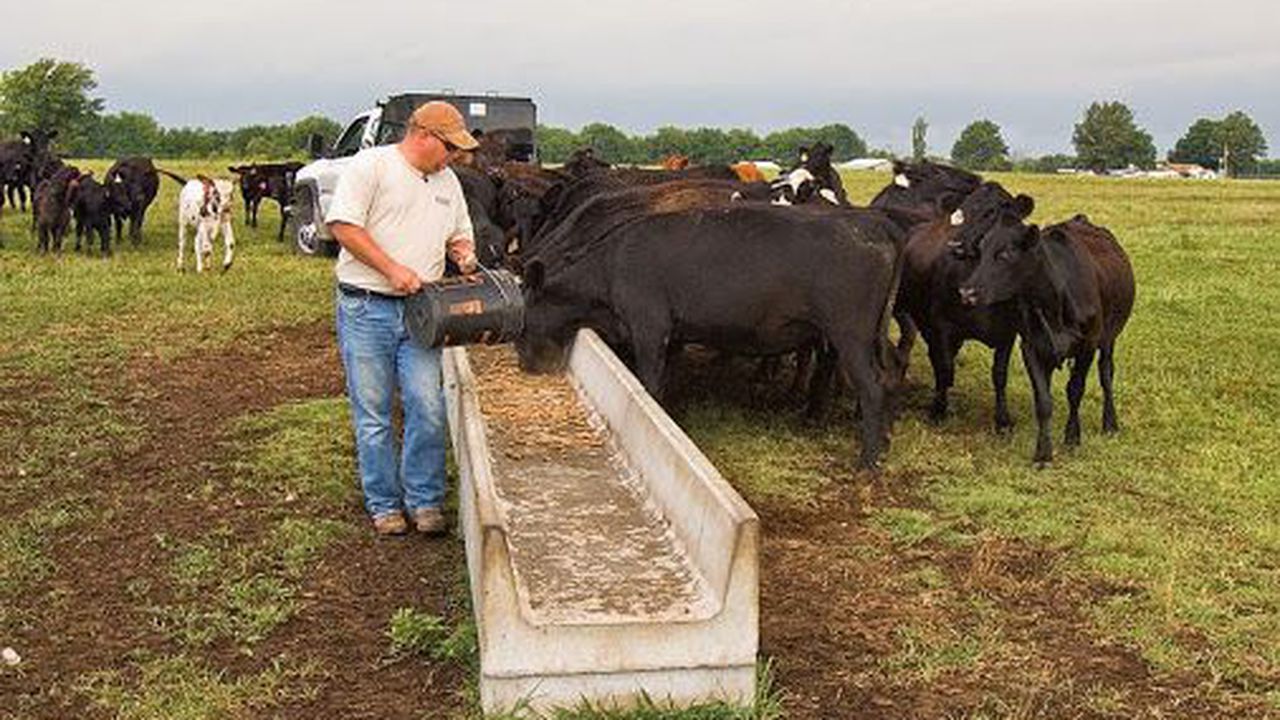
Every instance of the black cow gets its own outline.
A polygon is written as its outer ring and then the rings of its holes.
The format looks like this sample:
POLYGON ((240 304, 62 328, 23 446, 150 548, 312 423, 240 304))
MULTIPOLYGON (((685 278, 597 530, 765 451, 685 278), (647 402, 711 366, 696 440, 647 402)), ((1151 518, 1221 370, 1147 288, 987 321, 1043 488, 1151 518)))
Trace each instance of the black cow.
POLYGON ((304 164, 297 162, 283 162, 281 163, 258 163, 247 165, 230 166, 228 169, 239 177, 246 213, 246 225, 257 228, 258 224, 258 210, 263 199, 273 199, 280 206, 281 220, 277 235, 277 241, 282 241, 285 227, 292 210, 291 203, 294 181, 297 172, 304 164))
POLYGON ((575 177, 580 177, 593 172, 610 168, 611 164, 595 157, 593 147, 584 147, 574 151, 567 162, 563 165, 562 170, 569 175, 575 177))
POLYGON ((837 350, 840 366, 857 391, 862 411, 860 466, 875 467, 885 440, 885 329, 897 268, 896 228, 877 217, 804 211, 751 202, 667 213, 639 213, 588 244, 574 243, 577 253, 540 253, 525 265, 526 330, 517 345, 523 368, 542 372, 560 367, 575 330, 584 326, 596 328, 610 344, 631 351, 640 381, 656 398, 662 398, 668 351, 688 342, 738 354, 773 355, 805 349, 825 340, 837 350))
POLYGON ((76 167, 64 166, 51 177, 42 181, 37 187, 33 201, 33 221, 38 234, 38 251, 44 253, 52 249, 61 252, 62 242, 71 221, 71 212, 80 178, 80 171, 76 167))
POLYGON ((494 178, 482 171, 467 167, 452 166, 452 168, 462 187, 472 225, 477 261, 486 268, 499 268, 505 263, 507 239, 506 234, 495 220, 498 214, 498 188, 494 178))
POLYGON ((34 200, 34 191, 39 181, 35 173, 44 163, 49 153, 49 145, 58 135, 57 131, 46 131, 35 129, 20 133, 22 140, 0 143, 0 194, 7 196, 10 205, 25 211, 28 195, 34 200))
POLYGON ((1070 358, 1073 362, 1067 388, 1069 412, 1064 441, 1069 447, 1080 443, 1079 406, 1093 357, 1098 352, 1099 377, 1104 396, 1102 423, 1104 433, 1119 431, 1114 401, 1113 382, 1116 340, 1129 318, 1135 298, 1135 281, 1130 261, 1113 234, 1082 216, 1043 229, 1023 223, 1026 209, 1008 202, 975 244, 980 259, 959 293, 966 302, 980 307, 1009 302, 1017 303, 1022 354, 1034 392, 1038 431, 1034 462, 1042 464, 1052 460, 1050 429, 1053 402, 1051 391, 1052 372, 1070 358))
POLYGON ((786 172, 780 174, 780 179, 792 177, 794 186, 794 176, 797 170, 803 170, 811 176, 810 180, 813 184, 811 191, 824 196, 831 204, 848 205, 848 197, 838 173, 831 164, 831 158, 834 151, 833 146, 827 143, 819 142, 810 147, 799 147, 799 162, 786 172), (822 191, 830 191, 830 196, 822 191))
POLYGON ((927 344, 934 380, 934 396, 929 415, 934 422, 942 422, 948 411, 948 391, 954 383, 955 360, 965 340, 978 340, 994 350, 991 376, 995 399, 995 428, 1000 433, 1013 426, 1006 400, 1008 367, 1018 327, 1016 305, 1012 303, 999 303, 978 307, 962 301, 958 290, 977 264, 973 258, 959 250, 966 232, 977 233, 990 222, 991 211, 1002 207, 1029 213, 1034 204, 1025 194, 1015 199, 997 183, 985 183, 960 202, 958 196, 950 195, 940 199, 939 212, 945 215, 939 219, 915 226, 907 239, 898 307, 907 313, 927 344))
POLYGON ((111 254, 110 245, 112 221, 111 202, 107 187, 98 183, 91 173, 79 177, 72 206, 76 227, 76 252, 80 251, 83 239, 86 252, 92 250, 94 233, 98 234, 101 254, 105 257, 111 254))
POLYGON ((123 240, 124 221, 128 219, 130 240, 134 246, 142 241, 142 230, 147 209, 157 195, 159 184, 157 171, 151 159, 146 157, 132 157, 118 160, 108 171, 104 179, 110 198, 110 208, 117 240, 123 240))

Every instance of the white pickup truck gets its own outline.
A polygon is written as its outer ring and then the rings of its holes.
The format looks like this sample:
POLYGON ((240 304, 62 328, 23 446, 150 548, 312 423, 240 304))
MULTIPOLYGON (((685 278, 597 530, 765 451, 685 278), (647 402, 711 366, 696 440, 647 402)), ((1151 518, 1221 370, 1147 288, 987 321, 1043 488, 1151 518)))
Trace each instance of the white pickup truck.
POLYGON ((502 137, 508 159, 536 162, 535 132, 536 126, 536 104, 529 98, 489 95, 466 95, 431 93, 404 93, 391 96, 356 116, 339 136, 331 148, 323 148, 318 135, 311 138, 312 161, 295 174, 291 209, 292 233, 299 251, 308 254, 337 255, 338 246, 323 222, 339 177, 350 160, 359 150, 400 141, 407 120, 417 106, 430 100, 444 100, 454 105, 464 116, 469 130, 479 136, 502 137))

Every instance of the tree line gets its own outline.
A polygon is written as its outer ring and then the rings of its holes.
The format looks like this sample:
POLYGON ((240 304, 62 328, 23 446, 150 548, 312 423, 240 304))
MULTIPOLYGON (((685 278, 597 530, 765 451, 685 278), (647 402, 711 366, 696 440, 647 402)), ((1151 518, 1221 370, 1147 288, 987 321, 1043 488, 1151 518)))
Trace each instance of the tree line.
MULTIPOLYGON (((162 127, 152 116, 139 112, 104 113, 105 101, 93 96, 97 83, 92 70, 83 64, 43 58, 28 66, 0 73, 0 133, 9 138, 28 127, 59 131, 57 148, 69 156, 110 158, 137 155, 182 158, 237 158, 270 159, 305 158, 310 135, 319 134, 327 145, 334 141, 343 127, 328 117, 312 116, 287 124, 249 126, 231 130, 162 127)), ((537 128, 539 154, 544 163, 564 162, 577 148, 592 147, 597 156, 614 163, 653 164, 671 155, 686 155, 696 164, 728 163, 743 160, 792 161, 797 147, 823 141, 833 146, 835 162, 861 157, 894 157, 889 151, 871 149, 852 127, 842 123, 780 130, 761 136, 749 129, 661 127, 649 135, 631 135, 606 123, 591 123, 577 131, 544 125, 537 128)), ((1072 139, 1075 155, 1056 154, 1030 158, 1013 157, 998 125, 990 119, 979 119, 962 130, 945 159, 968 169, 1050 172, 1065 168, 1102 171, 1134 167, 1148 170, 1157 164, 1157 150, 1150 134, 1139 126, 1131 109, 1119 101, 1091 103, 1075 126, 1072 139)), ((1280 176, 1280 160, 1267 160, 1267 143, 1258 125, 1242 110, 1217 118, 1198 118, 1166 156, 1170 162, 1193 163, 1234 176, 1280 176)), ((927 121, 919 116, 912 127, 912 158, 928 158, 927 121)))

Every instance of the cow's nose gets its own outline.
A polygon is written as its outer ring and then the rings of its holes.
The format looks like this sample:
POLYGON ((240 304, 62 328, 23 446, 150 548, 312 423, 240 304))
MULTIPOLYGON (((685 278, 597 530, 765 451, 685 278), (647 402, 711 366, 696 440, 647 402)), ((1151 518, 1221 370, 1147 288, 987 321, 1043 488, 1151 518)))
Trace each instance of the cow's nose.
POLYGON ((959 290, 960 297, 963 304, 973 306, 978 304, 978 298, 979 292, 976 287, 969 286, 967 287, 961 287, 959 290))

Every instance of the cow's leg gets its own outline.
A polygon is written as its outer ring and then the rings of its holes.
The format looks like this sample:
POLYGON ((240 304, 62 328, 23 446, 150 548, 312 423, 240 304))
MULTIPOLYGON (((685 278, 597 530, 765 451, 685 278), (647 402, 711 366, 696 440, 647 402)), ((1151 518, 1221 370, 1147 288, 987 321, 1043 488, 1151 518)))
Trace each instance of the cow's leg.
POLYGON ((118 242, 123 240, 123 233, 124 227, 123 216, 113 211, 111 215, 110 225, 114 227, 115 237, 118 242))
POLYGON ((178 236, 176 269, 180 272, 184 271, 184 252, 186 224, 180 216, 178 223, 178 236))
POLYGON ((899 329, 899 338, 895 350, 898 376, 896 380, 899 384, 904 380, 914 344, 919 333, 916 326, 909 313, 903 307, 896 307, 892 314, 899 329))
POLYGON ((280 208, 281 217, 276 239, 278 243, 283 241, 285 229, 288 219, 289 214, 285 204, 281 203, 281 210, 280 208))
POLYGON ((873 470, 877 467, 882 450, 886 444, 884 416, 885 392, 878 366, 878 348, 874 338, 860 341, 854 337, 843 337, 835 341, 836 351, 842 368, 857 394, 860 409, 861 451, 858 464, 861 469, 873 470))
POLYGON ((234 249, 235 241, 230 218, 229 217, 222 222, 222 230, 225 248, 222 270, 224 272, 231 268, 234 257, 234 249))
MULTIPOLYGON (((76 254, 82 252, 82 238, 86 229, 85 224, 82 220, 77 219, 75 223, 75 236, 76 238, 75 249, 76 254)), ((86 248, 90 248, 92 243, 92 235, 85 244, 86 248)))
POLYGON ((141 244, 142 236, 142 231, 144 222, 145 208, 135 208, 130 217, 129 230, 131 242, 135 247, 141 244))
POLYGON ((995 426, 997 433, 1006 433, 1014 426, 1008 407, 1006 394, 1008 373, 1012 350, 1013 340, 1011 339, 1006 343, 999 344, 995 349, 991 371, 991 375, 995 398, 995 426))
POLYGON ((1052 459, 1051 424, 1053 405, 1051 391, 1052 365, 1041 360, 1033 348, 1025 340, 1020 343, 1022 355, 1032 387, 1038 428, 1036 449, 1033 461, 1039 465, 1048 464, 1052 459))
POLYGON ((1102 424, 1103 433, 1114 433, 1119 431, 1118 419, 1114 401, 1113 383, 1114 369, 1114 339, 1101 346, 1099 356, 1099 378, 1104 397, 1102 424))
POLYGON ((669 318, 657 315, 651 311, 647 317, 639 316, 633 327, 632 336, 632 345, 635 356, 637 376, 651 396, 660 402, 663 400, 664 381, 670 337, 671 325, 669 318))
POLYGON ((100 240, 100 249, 103 257, 109 257, 111 254, 111 228, 109 222, 102 222, 98 228, 98 232, 100 240))
POLYGON ((809 388, 808 405, 806 411, 806 417, 812 422, 818 422, 824 418, 830 405, 830 401, 833 393, 833 377, 838 359, 836 351, 825 341, 818 344, 816 350, 806 350, 805 353, 811 355, 816 351, 817 359, 809 388))
POLYGON ((1071 446, 1079 446, 1081 437, 1081 432, 1079 414, 1079 406, 1084 393, 1087 376, 1093 361, 1094 350, 1090 348, 1077 353, 1074 358, 1067 386, 1067 395, 1069 406, 1069 413, 1065 431, 1064 444, 1071 446))
POLYGON ((948 392, 954 381, 954 363, 958 345, 945 330, 940 330, 927 340, 929 355, 935 382, 934 395, 930 411, 930 420, 938 424, 946 418, 949 405, 948 392))

